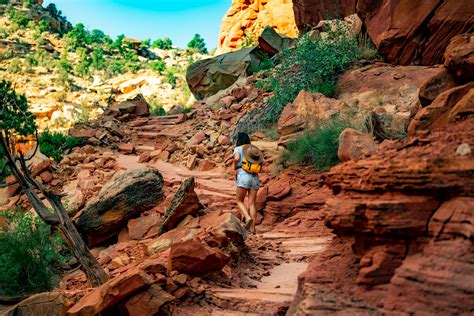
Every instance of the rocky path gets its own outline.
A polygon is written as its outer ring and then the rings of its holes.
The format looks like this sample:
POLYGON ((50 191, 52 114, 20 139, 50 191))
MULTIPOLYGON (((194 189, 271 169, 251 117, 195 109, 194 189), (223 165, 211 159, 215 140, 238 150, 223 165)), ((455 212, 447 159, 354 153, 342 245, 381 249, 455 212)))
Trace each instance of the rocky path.
MULTIPOLYGON (((325 250, 333 237, 325 231, 301 229, 301 227, 281 223, 265 233, 260 232, 257 225, 257 235, 249 236, 246 242, 248 247, 237 267, 241 280, 240 284, 232 284, 228 286, 213 286, 205 289, 202 299, 196 305, 176 307, 171 313, 185 315, 193 314, 206 315, 284 315, 293 299, 297 289, 298 275, 305 271, 312 256, 325 250)), ((196 191, 201 201, 211 207, 223 208, 235 212, 234 195, 235 188, 233 182, 222 168, 204 172, 191 170, 162 161, 158 161, 153 164, 162 174, 166 182, 171 185, 178 184, 184 179, 191 176, 196 178, 196 191)), ((120 155, 117 161, 121 168, 132 169, 143 166, 136 156, 120 155)), ((305 220, 295 216, 298 223, 305 220)))

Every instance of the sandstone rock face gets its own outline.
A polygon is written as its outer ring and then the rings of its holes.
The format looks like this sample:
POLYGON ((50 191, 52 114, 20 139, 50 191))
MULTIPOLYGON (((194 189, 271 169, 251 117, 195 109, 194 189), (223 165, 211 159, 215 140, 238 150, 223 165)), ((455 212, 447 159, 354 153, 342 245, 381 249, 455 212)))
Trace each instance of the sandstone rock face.
POLYGON ((448 70, 444 68, 440 68, 438 73, 437 73, 432 77, 427 80, 420 88, 419 97, 421 106, 427 106, 433 102, 439 94, 454 87, 458 85, 454 77, 448 70))
POLYGON ((171 249, 169 263, 169 270, 171 271, 175 270, 184 273, 196 275, 202 275, 202 274, 210 271, 222 269, 228 262, 230 258, 220 250, 217 248, 212 248, 195 238, 185 241, 176 243, 171 246, 171 249))
POLYGON ((280 135, 283 136, 297 132, 305 128, 314 128, 316 124, 330 118, 336 114, 342 112, 347 106, 342 102, 335 99, 325 97, 325 96, 320 93, 313 93, 302 90, 295 99, 293 103, 285 107, 278 122, 278 130, 280 135))
POLYGON ((357 13, 363 20, 369 34, 378 49, 379 53, 389 62, 405 65, 415 62, 425 65, 431 65, 443 63, 443 54, 452 37, 469 31, 473 24, 474 3, 470 1, 446 0, 442 1, 432 0, 419 2, 407 0, 386 0, 380 1, 362 0, 357 2, 357 13))
POLYGON ((76 224, 80 232, 86 239, 89 245, 95 245, 117 235, 122 228, 126 226, 128 220, 153 207, 163 199, 163 179, 161 175, 157 170, 148 168, 141 168, 130 171, 118 172, 103 188, 97 197, 88 204, 78 218, 76 224))
POLYGON ((300 31, 304 31, 318 24, 320 20, 325 20, 329 18, 338 18, 347 16, 356 13, 356 0, 293 0, 293 8, 296 25, 300 31))
POLYGON ((474 145, 474 121, 471 116, 463 120, 429 132, 421 132, 403 141, 384 143, 369 157, 363 160, 347 162, 332 168, 324 177, 324 181, 337 195, 325 201, 326 224, 338 235, 325 252, 316 256, 299 280, 299 287, 295 302, 289 310, 290 314, 321 314, 338 312, 343 314, 378 313, 400 313, 457 314, 473 310, 473 236, 474 158, 471 152, 463 155, 456 154, 461 144, 474 145), (325 298, 332 297, 330 303, 325 298))
POLYGON ((419 130, 431 130, 446 126, 447 124, 463 118, 470 115, 474 114, 474 83, 471 83, 453 88, 438 95, 436 99, 429 105, 420 110, 413 119, 408 128, 408 132, 412 135, 419 130))
POLYGON ((420 106, 419 99, 420 87, 428 80, 439 72, 440 68, 425 67, 419 66, 399 66, 374 65, 357 69, 349 72, 342 75, 338 83, 338 91, 342 91, 338 99, 346 104, 349 111, 356 114, 350 116, 352 121, 363 121, 369 112, 374 112, 381 118, 384 130, 389 134, 404 134, 412 114, 416 112, 420 106))
POLYGON ((456 78, 463 80, 474 80, 474 34, 472 33, 454 36, 445 51, 445 60, 444 64, 447 69, 456 76, 456 78))
POLYGON ((376 144, 371 136, 367 134, 350 128, 345 128, 339 137, 339 143, 338 156, 341 161, 358 160, 368 155, 373 152, 376 148, 376 144))
POLYGON ((219 37, 218 52, 221 53, 232 51, 241 47, 245 38, 252 38, 255 40, 262 32, 265 27, 270 26, 279 33, 295 38, 298 34, 293 11, 293 2, 290 0, 270 0, 266 1, 252 0, 233 0, 230 8, 225 17, 223 18, 219 37))

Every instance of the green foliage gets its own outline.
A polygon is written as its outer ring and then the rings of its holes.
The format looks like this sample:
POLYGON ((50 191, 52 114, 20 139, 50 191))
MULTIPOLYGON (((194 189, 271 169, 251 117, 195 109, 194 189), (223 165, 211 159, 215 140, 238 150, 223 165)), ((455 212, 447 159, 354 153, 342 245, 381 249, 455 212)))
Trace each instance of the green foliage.
POLYGON ((29 112, 27 100, 24 95, 18 95, 14 90, 11 82, 3 80, 0 83, 0 99, 2 100, 3 106, 2 112, 0 116, 0 128, 8 130, 22 136, 27 136, 33 134, 36 127, 35 120, 35 116, 29 112))
POLYGON ((23 5, 24 8, 32 8, 33 6, 32 0, 24 0, 23 5))
POLYGON ((56 274, 60 267, 70 256, 61 254, 64 248, 61 237, 58 233, 50 234, 50 227, 46 224, 38 217, 26 213, 19 209, 2 213, 2 217, 6 218, 8 224, 0 228, 0 294, 5 295, 21 295, 52 290, 53 286, 51 279, 56 274))
POLYGON ((14 55, 12 50, 10 49, 2 49, 4 48, 0 49, 0 61, 7 60, 13 57, 14 55))
POLYGON ((98 45, 109 44, 113 42, 111 38, 102 31, 97 29, 94 29, 90 32, 89 37, 89 43, 98 45))
POLYGON ((61 161, 64 151, 68 149, 71 149, 82 144, 83 142, 82 138, 77 138, 70 136, 66 136, 62 134, 58 133, 50 132, 46 130, 39 136, 40 151, 45 155, 53 159, 58 162, 61 161))
POLYGON ((328 38, 313 40, 308 33, 299 38, 294 48, 283 50, 281 64, 269 71, 267 78, 259 83, 259 87, 274 92, 274 96, 269 101, 269 110, 264 116, 264 126, 277 121, 286 105, 293 102, 298 93, 302 90, 314 92, 320 92, 330 97, 334 96, 337 76, 361 58, 361 50, 358 45, 358 41, 350 32, 342 21, 335 21, 336 25, 335 30, 327 30, 328 38))
POLYGON ((192 40, 188 43, 187 47, 192 50, 197 50, 195 51, 205 54, 209 53, 208 52, 204 39, 198 34, 195 34, 192 40))
POLYGON ((91 66, 98 70, 100 70, 104 69, 105 65, 104 51, 101 49, 95 49, 92 51, 91 58, 91 66))
POLYGON ((27 27, 29 20, 27 16, 22 12, 13 8, 14 7, 8 7, 7 9, 7 13, 10 20, 13 25, 14 28, 18 29, 27 27))
POLYGON ((69 62, 67 53, 66 53, 61 56, 61 58, 58 62, 56 67, 58 76, 57 75, 56 81, 63 87, 68 90, 72 87, 72 80, 69 76, 69 72, 72 71, 73 67, 69 62))
POLYGON ((21 65, 21 61, 19 58, 16 58, 12 59, 7 69, 8 72, 13 73, 20 73, 22 70, 21 65))
POLYGON ((168 70, 165 75, 166 75, 166 82, 170 84, 173 88, 175 88, 177 83, 177 79, 178 79, 172 71, 168 70))
POLYGON ((52 18, 60 22, 60 29, 55 31, 58 31, 61 35, 68 32, 72 29, 72 25, 71 24, 67 19, 67 18, 63 16, 61 11, 57 9, 56 5, 54 3, 50 3, 46 8, 47 12, 48 11, 52 18))
POLYGON ((71 31, 70 31, 64 36, 68 50, 73 51, 80 47, 84 47, 88 45, 91 41, 90 35, 83 23, 78 23, 73 27, 71 31))
POLYGON ((106 74, 109 78, 110 77, 117 75, 122 74, 126 72, 125 63, 127 63, 123 60, 108 60, 106 64, 106 74))
POLYGON ((166 63, 164 61, 160 60, 156 61, 154 61, 150 63, 149 68, 154 71, 161 74, 166 68, 166 63))
POLYGON ((289 143, 286 151, 283 156, 283 160, 299 164, 308 164, 313 165, 315 169, 321 172, 327 171, 331 167, 338 163, 339 161, 337 154, 338 150, 338 140, 339 136, 344 129, 350 125, 341 121, 337 118, 334 119, 320 124, 319 123, 316 129, 306 131, 304 135, 294 141, 289 143))
POLYGON ((172 44, 173 46, 172 40, 167 37, 166 37, 162 39, 158 39, 153 42, 151 46, 152 48, 156 48, 165 50, 169 50, 172 49, 172 44))

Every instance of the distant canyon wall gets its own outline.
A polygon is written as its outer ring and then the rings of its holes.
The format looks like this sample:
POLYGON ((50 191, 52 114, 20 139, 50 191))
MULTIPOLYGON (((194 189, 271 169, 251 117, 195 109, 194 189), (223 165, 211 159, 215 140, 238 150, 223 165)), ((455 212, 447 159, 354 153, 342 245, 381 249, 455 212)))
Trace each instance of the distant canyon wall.
POLYGON ((363 21, 369 35, 381 54, 387 62, 405 65, 412 64, 431 65, 443 63, 443 54, 452 36, 474 31, 474 1, 468 0, 291 0, 233 0, 231 7, 223 19, 219 40, 218 51, 220 53, 236 50, 249 43, 249 39, 260 34, 264 27, 270 25, 280 33, 292 37, 296 37, 306 29, 310 28, 328 17, 339 17, 357 13, 363 21))

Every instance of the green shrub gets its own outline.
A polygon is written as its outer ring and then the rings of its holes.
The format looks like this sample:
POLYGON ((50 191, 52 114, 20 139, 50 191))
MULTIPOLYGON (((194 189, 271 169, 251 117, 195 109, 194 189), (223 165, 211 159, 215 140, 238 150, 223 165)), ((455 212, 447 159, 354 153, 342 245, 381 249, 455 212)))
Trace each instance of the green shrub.
POLYGON ((20 73, 22 70, 21 64, 21 60, 18 58, 13 58, 7 68, 7 71, 13 73, 20 73))
POLYGON ((309 34, 302 35, 296 43, 294 48, 287 49, 282 52, 280 65, 270 70, 266 78, 258 83, 258 87, 274 92, 274 96, 269 101, 270 106, 261 123, 263 128, 278 120, 283 109, 288 104, 293 102, 298 93, 302 90, 314 92, 320 92, 330 97, 334 96, 337 76, 361 58, 361 52, 356 38, 352 36, 343 22, 335 20, 336 28, 327 32, 328 37, 324 39, 313 40, 309 34))
POLYGON ((149 68, 154 71, 161 74, 166 68, 166 63, 164 61, 160 60, 156 61, 154 61, 150 63, 149 68))
POLYGON ((125 65, 125 61, 121 60, 109 60, 106 64, 106 75, 109 77, 125 73, 126 71, 125 65))
POLYGON ((298 164, 306 164, 314 166, 315 169, 321 172, 327 171, 331 167, 338 163, 339 161, 337 154, 338 150, 338 139, 343 129, 350 126, 346 123, 342 122, 337 118, 319 125, 315 130, 308 130, 300 137, 288 144, 287 149, 283 155, 283 160, 298 164))
POLYGON ((53 159, 58 162, 61 161, 64 151, 68 149, 71 149, 82 144, 83 142, 82 138, 77 138, 70 136, 66 136, 62 134, 58 133, 50 132, 46 130, 39 136, 40 151, 45 155, 53 159))
POLYGON ((104 69, 105 65, 104 51, 101 49, 95 49, 92 51, 91 58, 91 66, 98 70, 100 70, 104 69))
POLYGON ((12 7, 7 8, 7 13, 14 28, 18 29, 27 27, 29 20, 27 16, 23 13, 18 10, 17 10, 12 7))
POLYGON ((177 79, 178 79, 172 71, 168 70, 165 75, 166 75, 166 82, 170 84, 173 88, 175 88, 177 83, 177 79))
POLYGON ((58 233, 50 234, 50 227, 39 218, 26 213, 19 209, 2 213, 2 217, 6 218, 9 225, 0 226, 0 294, 5 295, 22 295, 52 290, 53 286, 52 281, 52 277, 58 273, 60 265, 66 261, 71 256, 62 254, 64 247, 61 237, 58 233))
POLYGON ((8 49, 0 48, 0 61, 7 60, 13 57, 14 55, 13 51, 10 49, 8 49))

